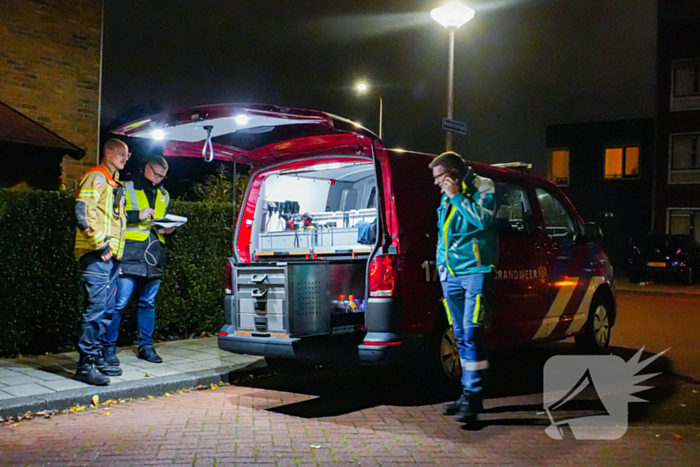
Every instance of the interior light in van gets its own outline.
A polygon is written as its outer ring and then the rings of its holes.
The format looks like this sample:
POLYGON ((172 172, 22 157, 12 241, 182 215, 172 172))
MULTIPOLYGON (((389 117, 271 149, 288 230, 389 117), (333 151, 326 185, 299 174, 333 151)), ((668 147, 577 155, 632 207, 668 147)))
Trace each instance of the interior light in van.
POLYGON ((166 134, 164 130, 160 129, 155 129, 150 134, 153 139, 158 140, 163 140, 166 134))
POLYGON ((250 118, 243 114, 240 114, 236 116, 235 115, 234 119, 236 123, 240 125, 244 125, 248 123, 250 118))

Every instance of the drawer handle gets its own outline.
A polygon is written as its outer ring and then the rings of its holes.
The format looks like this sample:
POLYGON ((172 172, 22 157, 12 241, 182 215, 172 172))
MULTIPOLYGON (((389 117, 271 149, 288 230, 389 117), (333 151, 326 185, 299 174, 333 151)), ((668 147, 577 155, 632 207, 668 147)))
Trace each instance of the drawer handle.
POLYGON ((254 298, 261 298, 265 296, 268 290, 266 289, 262 290, 258 289, 253 289, 251 293, 254 298))
POLYGON ((254 275, 251 277, 251 281, 254 283, 260 283, 266 280, 268 276, 267 274, 263 274, 261 275, 254 275))

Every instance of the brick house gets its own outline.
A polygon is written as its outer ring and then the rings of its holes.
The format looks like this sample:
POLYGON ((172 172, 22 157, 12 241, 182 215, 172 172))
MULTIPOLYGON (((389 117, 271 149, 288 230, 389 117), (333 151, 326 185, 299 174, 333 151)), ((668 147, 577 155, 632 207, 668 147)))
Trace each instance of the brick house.
POLYGON ((60 165, 64 183, 72 185, 84 171, 98 162, 98 136, 99 132, 102 11, 102 0, 1 0, 0 5, 0 101, 41 125, 62 139, 84 150, 85 156, 78 160, 65 154, 60 165))

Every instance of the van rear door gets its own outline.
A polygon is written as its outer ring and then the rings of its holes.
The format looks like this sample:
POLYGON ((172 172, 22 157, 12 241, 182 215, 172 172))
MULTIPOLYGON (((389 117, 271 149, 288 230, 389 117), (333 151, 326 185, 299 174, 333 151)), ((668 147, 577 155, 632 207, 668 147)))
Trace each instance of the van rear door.
POLYGON ((362 143, 367 147, 369 139, 377 139, 373 133, 350 121, 324 112, 264 105, 224 104, 218 105, 193 107, 155 115, 126 124, 112 130, 113 134, 163 141, 165 156, 203 157, 208 161, 215 159, 243 163, 255 166, 262 166, 293 159, 298 156, 300 150, 307 152, 330 147, 356 147, 362 143))

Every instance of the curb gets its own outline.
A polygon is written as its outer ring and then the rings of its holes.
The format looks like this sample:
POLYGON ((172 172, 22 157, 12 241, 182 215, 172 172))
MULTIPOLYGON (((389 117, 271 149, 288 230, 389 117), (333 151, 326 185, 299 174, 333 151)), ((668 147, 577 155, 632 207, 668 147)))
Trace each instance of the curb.
POLYGON ((653 290, 631 289, 627 289, 616 287, 616 293, 621 294, 634 294, 643 295, 666 296, 686 298, 695 298, 700 299, 700 293, 694 293, 679 291, 665 291, 653 290))
POLYGON ((247 375, 251 378, 265 372, 266 365, 262 359, 253 363, 236 365, 201 371, 134 381, 128 381, 106 386, 98 386, 68 390, 47 394, 11 399, 0 402, 0 417, 5 418, 28 412, 39 412, 43 410, 61 410, 69 408, 74 405, 90 405, 93 395, 98 395, 101 400, 116 399, 139 398, 149 396, 160 396, 168 392, 175 392, 182 389, 203 385, 218 384, 219 382, 230 383, 247 375))

